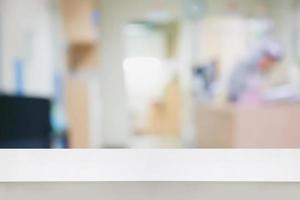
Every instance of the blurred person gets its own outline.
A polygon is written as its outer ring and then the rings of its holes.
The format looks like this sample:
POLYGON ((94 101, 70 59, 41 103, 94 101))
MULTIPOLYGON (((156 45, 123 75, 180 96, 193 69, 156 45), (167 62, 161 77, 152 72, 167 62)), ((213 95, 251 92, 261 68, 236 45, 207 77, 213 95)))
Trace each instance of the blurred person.
POLYGON ((193 73, 194 79, 194 86, 195 94, 199 99, 204 100, 209 100, 209 101, 214 98, 214 88, 217 75, 217 70, 218 62, 217 60, 213 60, 212 62, 207 64, 194 67, 193 73))
POLYGON ((261 91, 263 87, 263 83, 266 78, 269 74, 275 67, 277 63, 281 61, 283 53, 282 49, 279 43, 273 40, 266 40, 261 43, 258 48, 256 48, 250 52, 249 58, 234 68, 231 75, 229 85, 229 98, 230 102, 239 102, 250 99, 255 101, 261 98, 261 91))

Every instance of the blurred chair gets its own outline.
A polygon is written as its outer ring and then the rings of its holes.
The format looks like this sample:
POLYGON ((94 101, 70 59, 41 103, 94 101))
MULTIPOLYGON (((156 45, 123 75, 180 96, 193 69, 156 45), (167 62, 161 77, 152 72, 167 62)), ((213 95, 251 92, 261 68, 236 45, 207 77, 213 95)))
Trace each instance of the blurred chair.
POLYGON ((50 120, 50 100, 47 99, 37 98, 19 97, 11 96, 0 96, 0 148, 50 148, 50 135, 51 131, 50 120))

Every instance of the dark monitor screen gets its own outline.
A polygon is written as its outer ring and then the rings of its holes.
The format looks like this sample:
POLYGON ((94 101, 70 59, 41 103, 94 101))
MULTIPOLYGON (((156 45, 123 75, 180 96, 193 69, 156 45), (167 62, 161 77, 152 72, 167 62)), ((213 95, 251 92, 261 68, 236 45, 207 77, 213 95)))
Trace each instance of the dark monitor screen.
POLYGON ((6 96, 0 95, 0 148, 50 148, 50 134, 51 130, 50 121, 50 108, 51 104, 49 99, 24 97, 6 96))

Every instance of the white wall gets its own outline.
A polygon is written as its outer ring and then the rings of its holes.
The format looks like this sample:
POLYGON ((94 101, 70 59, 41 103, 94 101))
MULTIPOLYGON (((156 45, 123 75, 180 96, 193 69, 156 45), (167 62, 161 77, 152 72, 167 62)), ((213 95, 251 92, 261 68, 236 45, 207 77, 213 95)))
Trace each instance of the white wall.
POLYGON ((50 5, 51 1, 47 0, 26 0, 25 4, 23 0, 1 0, 2 5, 2 19, 1 21, 2 25, 1 32, 2 53, 1 82, 1 91, 12 94, 16 93, 15 66, 16 59, 21 59, 24 64, 24 72, 23 76, 24 80, 24 94, 27 95, 42 96, 47 97, 52 96, 53 90, 52 76, 54 67, 54 54, 52 36, 53 30, 51 26, 51 14, 50 5))
MULTIPOLYGON (((295 13, 297 10, 296 6, 298 0, 284 0, 286 1, 278 0, 267 0, 263 1, 259 0, 235 0, 238 4, 239 8, 238 8, 241 13, 247 16, 251 17, 259 14, 259 6, 265 5, 267 15, 271 17, 275 22, 275 32, 279 37, 286 51, 285 62, 291 62, 294 58, 295 54, 294 50, 295 38, 295 29, 296 31, 295 25, 298 20, 294 18, 296 17, 295 13)), ((226 13, 228 1, 224 0, 219 1, 211 0, 203 0, 206 2, 207 14, 210 15, 218 15, 226 13)))
MULTIPOLYGON (((127 146, 129 140, 131 135, 130 117, 126 95, 124 79, 122 68, 122 64, 124 56, 123 34, 123 29, 125 24, 134 20, 139 20, 145 18, 145 15, 155 8, 160 4, 160 0, 113 0, 100 0, 101 18, 101 60, 102 58, 101 67, 101 86, 103 117, 103 127, 102 132, 105 134, 104 139, 107 146, 127 146)), ((181 0, 166 0, 164 2, 168 11, 176 15, 179 15, 181 8, 181 0)))

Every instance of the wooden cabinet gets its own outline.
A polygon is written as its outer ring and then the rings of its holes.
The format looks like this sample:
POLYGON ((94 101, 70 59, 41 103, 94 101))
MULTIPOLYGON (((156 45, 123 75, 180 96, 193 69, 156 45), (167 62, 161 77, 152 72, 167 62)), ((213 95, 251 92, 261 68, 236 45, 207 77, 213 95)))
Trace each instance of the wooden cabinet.
POLYGON ((64 28, 67 38, 70 43, 92 43, 96 41, 97 37, 96 24, 96 20, 94 15, 96 15, 96 5, 95 0, 61 0, 61 7, 62 15, 64 22, 64 28))
POLYGON ((285 103, 283 104, 273 104, 257 106, 236 106, 224 108, 216 108, 211 106, 203 105, 199 106, 197 113, 197 118, 198 146, 202 148, 300 148, 300 125, 299 121, 300 117, 300 104, 294 103, 285 103))
POLYGON ((84 68, 84 69, 88 69, 95 68, 99 65, 99 36, 98 38, 99 30, 99 14, 95 0, 61 0, 61 11, 62 15, 65 34, 67 40, 68 46, 68 61, 69 69, 72 71, 84 68))

